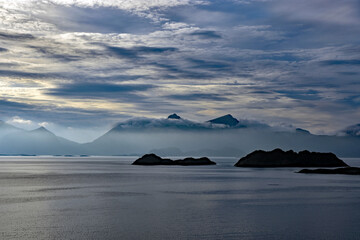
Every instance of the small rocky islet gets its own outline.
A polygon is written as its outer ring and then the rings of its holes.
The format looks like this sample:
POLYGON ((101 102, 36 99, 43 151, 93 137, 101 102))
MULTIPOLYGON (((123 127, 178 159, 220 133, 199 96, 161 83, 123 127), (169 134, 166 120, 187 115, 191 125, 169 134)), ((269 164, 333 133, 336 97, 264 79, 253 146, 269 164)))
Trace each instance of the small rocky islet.
POLYGON ((149 165, 147 166, 156 165, 174 165, 187 166, 208 165, 215 165, 216 163, 210 160, 210 159, 206 157, 196 158, 189 157, 184 159, 174 160, 163 158, 160 157, 154 154, 145 154, 145 155, 133 162, 132 165, 149 165))
MULTIPOLYGON (((311 152, 306 150, 298 152, 298 153, 291 150, 287 151, 284 151, 280 149, 276 149, 269 151, 257 150, 240 159, 234 166, 237 167, 270 168, 279 167, 327 167, 332 169, 302 169, 296 173, 317 174, 337 174, 356 175, 360 175, 360 168, 354 167, 350 167, 333 153, 329 153, 311 152)), ((146 154, 132 163, 132 165, 143 165, 147 166, 158 165, 173 165, 188 166, 211 165, 217 164, 206 157, 196 158, 189 157, 184 159, 174 160, 163 158, 152 153, 150 154, 146 154)))
POLYGON ((333 153, 325 153, 305 151, 295 152, 291 150, 287 151, 283 151, 282 149, 275 149, 270 151, 257 150, 247 155, 239 160, 235 165, 237 167, 255 167, 259 168, 290 167, 348 167, 348 165, 340 159, 333 153))

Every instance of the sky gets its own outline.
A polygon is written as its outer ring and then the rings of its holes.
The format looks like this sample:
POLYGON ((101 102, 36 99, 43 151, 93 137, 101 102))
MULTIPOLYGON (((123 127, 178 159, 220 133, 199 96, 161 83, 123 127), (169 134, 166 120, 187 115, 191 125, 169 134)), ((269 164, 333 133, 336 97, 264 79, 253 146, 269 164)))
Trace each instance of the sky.
POLYGON ((134 117, 161 118, 175 112, 184 118, 200 121, 204 121, 229 113, 238 118, 255 120, 272 125, 287 124, 307 129, 314 133, 331 134, 350 125, 360 123, 360 2, 356 0, 220 0, 43 0, 0 0, 0 119, 16 126, 28 129, 44 126, 62 136, 82 142, 93 139, 116 123, 134 117))

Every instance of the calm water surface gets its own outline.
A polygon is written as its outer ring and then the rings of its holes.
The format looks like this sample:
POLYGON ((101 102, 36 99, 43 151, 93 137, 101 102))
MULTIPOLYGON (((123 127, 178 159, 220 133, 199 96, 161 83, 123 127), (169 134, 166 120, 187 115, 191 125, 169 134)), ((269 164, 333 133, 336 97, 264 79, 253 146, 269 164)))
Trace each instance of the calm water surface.
MULTIPOLYGON (((270 169, 238 168, 232 166, 238 160, 234 158, 211 158, 219 164, 212 166, 185 167, 181 166, 130 166, 135 157, 87 157, 83 158, 45 157, 0 157, 0 239, 237 239, 360 239, 360 177, 340 175, 306 175, 294 173, 297 168, 270 169)), ((360 159, 343 159, 351 166, 360 166, 360 159)))

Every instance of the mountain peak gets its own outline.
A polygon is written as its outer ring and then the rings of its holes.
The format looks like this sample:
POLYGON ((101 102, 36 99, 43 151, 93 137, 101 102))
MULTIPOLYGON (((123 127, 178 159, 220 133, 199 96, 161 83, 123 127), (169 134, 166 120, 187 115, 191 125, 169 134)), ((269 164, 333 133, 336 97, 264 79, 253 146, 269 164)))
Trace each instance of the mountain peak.
POLYGON ((168 119, 181 119, 181 117, 175 113, 174 113, 170 115, 169 114, 168 119))
POLYGON ((31 131, 31 132, 36 133, 51 133, 52 135, 52 132, 51 132, 47 129, 44 127, 42 126, 38 128, 31 131))
POLYGON ((210 120, 208 122, 215 124, 222 124, 230 126, 234 126, 238 124, 240 122, 230 114, 226 114, 228 115, 221 116, 221 117, 210 120))

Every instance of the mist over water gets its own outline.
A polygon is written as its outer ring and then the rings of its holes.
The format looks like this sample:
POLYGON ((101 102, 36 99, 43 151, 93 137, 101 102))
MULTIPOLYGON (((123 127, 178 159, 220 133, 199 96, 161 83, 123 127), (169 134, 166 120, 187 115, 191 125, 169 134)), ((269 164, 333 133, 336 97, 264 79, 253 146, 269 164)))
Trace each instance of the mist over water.
MULTIPOLYGON (((358 223, 360 219, 360 180, 357 176, 296 174, 297 168, 266 169, 238 168, 232 166, 239 158, 212 157, 218 164, 214 166, 196 166, 192 167, 174 166, 131 166, 132 161, 137 157, 89 157, 81 158, 45 157, 0 157, 0 235, 2 239, 357 239, 358 223)), ((360 166, 360 159, 344 159, 350 166, 360 166)))
POLYGON ((104 155, 141 154, 154 152, 160 155, 172 155, 219 156, 238 157, 243 156, 257 149, 270 150, 277 148, 299 151, 304 150, 326 152, 333 152, 338 155, 344 157, 356 157, 360 155, 360 152, 357 146, 360 144, 360 138, 356 137, 346 137, 324 136, 292 132, 287 131, 279 132, 267 129, 253 129, 242 128, 238 129, 222 129, 200 130, 178 130, 156 129, 147 129, 127 131, 111 131, 90 144, 84 145, 88 148, 87 153, 93 155, 106 154, 104 155))
POLYGON ((60 137, 43 127, 30 131, 26 131, 4 123, 0 127, 4 132, 13 131, 0 137, 0 154, 15 155, 23 154, 32 155, 94 155, 98 156, 127 155, 142 155, 148 153, 155 153, 161 156, 216 156, 241 157, 255 150, 272 150, 276 148, 299 151, 305 150, 323 152, 332 152, 341 157, 360 157, 360 151, 358 147, 360 143, 360 137, 353 135, 333 136, 327 135, 315 135, 303 129, 272 127, 258 122, 245 120, 238 120, 229 115, 201 123, 183 119, 172 119, 170 115, 168 119, 133 118, 115 125, 112 129, 90 142, 82 144, 60 137), (220 119, 222 123, 216 123, 220 119))

